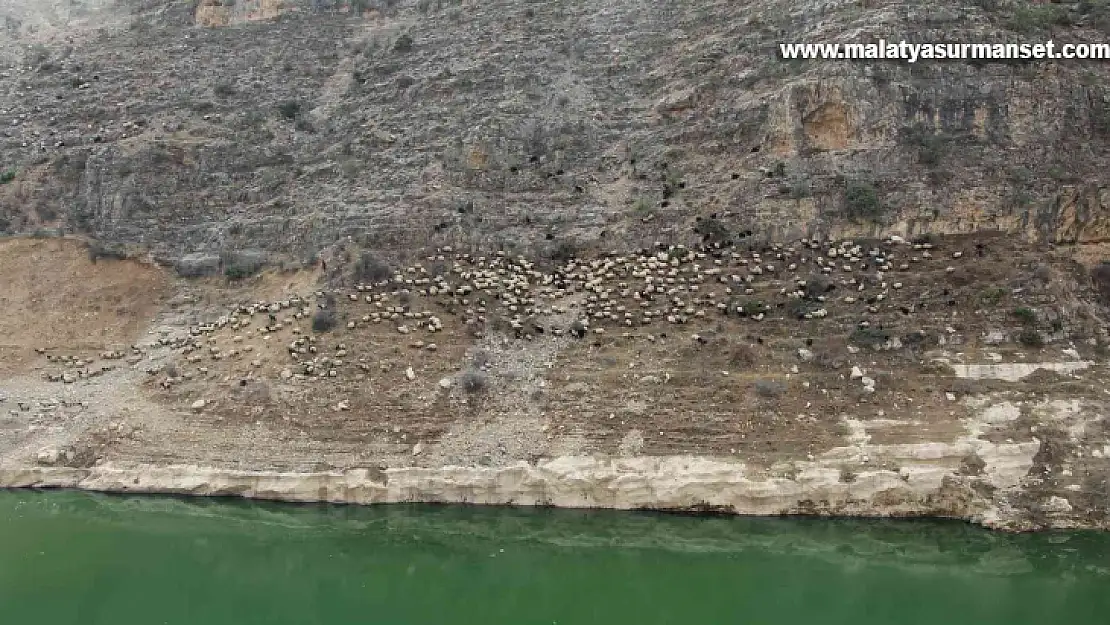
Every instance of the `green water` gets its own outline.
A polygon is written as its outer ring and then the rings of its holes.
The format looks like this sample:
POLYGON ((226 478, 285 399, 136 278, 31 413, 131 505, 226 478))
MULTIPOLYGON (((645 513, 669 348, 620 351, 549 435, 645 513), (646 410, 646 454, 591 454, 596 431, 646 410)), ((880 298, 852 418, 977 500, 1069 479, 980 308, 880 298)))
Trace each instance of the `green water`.
POLYGON ((334 507, 106 496, 64 492, 0 492, 0 624, 72 625, 501 624, 523 625, 786 624, 1073 625, 1110 623, 1110 534, 1001 535, 957 523, 893 522, 679 517, 634 513, 432 507, 334 507))

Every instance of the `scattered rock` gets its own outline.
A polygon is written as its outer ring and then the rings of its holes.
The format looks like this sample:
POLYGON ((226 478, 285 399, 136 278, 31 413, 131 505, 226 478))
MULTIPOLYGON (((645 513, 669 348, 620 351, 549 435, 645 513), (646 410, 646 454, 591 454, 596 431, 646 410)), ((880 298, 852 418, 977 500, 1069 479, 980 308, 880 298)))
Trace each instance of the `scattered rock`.
POLYGON ((40 450, 36 455, 36 462, 43 465, 51 466, 57 464, 61 458, 61 453, 57 448, 51 447, 40 450))

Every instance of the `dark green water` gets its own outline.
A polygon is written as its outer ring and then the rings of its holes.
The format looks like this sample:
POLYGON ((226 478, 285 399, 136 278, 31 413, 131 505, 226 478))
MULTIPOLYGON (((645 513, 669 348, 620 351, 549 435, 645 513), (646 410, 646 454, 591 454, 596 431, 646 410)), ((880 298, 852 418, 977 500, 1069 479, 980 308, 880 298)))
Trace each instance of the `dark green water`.
POLYGON ((0 492, 0 623, 48 625, 450 624, 513 625, 795 624, 1072 625, 1110 623, 1110 534, 1001 535, 957 523, 701 518, 609 512, 428 507, 333 507, 100 496, 80 493, 0 492))

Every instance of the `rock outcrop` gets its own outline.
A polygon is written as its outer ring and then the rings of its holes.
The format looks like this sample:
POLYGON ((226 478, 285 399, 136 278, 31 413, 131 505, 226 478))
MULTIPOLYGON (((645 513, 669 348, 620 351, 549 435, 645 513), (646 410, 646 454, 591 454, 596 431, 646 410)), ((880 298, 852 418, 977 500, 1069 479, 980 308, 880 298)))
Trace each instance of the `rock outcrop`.
POLYGON ((1094 61, 1008 63, 949 61, 888 62, 783 60, 778 43, 909 38, 922 41, 1099 41, 1109 23, 1097 2, 1029 8, 1025 2, 997 2, 938 7, 785 1, 655 3, 642 0, 558 3, 419 1, 254 0, 183 3, 131 0, 113 6, 85 0, 63 15, 17 2, 7 8, 10 44, 34 43, 33 48, 9 49, 0 88, 0 162, 13 176, 0 190, 0 213, 8 232, 63 227, 117 243, 141 244, 169 262, 241 252, 300 262, 349 236, 395 257, 417 246, 453 243, 552 252, 561 244, 633 246, 661 238, 685 243, 707 235, 695 218, 713 216, 728 235, 746 232, 778 240, 814 232, 837 237, 998 230, 1063 245, 1102 242, 1108 217, 1103 177, 1110 120, 1105 64, 1094 61))

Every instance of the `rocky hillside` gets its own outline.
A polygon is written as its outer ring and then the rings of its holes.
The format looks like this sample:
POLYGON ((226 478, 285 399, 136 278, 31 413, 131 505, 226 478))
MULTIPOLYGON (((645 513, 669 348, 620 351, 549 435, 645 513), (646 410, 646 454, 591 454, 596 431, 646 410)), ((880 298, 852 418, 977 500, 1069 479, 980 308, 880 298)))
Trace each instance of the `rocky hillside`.
POLYGON ((1106 65, 1092 60, 1025 63, 783 61, 776 52, 779 42, 867 41, 879 37, 920 41, 1103 41, 1110 21, 1103 2, 1039 5, 999 0, 933 3, 774 0, 659 3, 642 0, 577 1, 335 0, 85 0, 66 2, 5 2, 0 93, 1 226, 9 233, 56 227, 150 250, 165 261, 244 253, 278 262, 303 262, 346 236, 391 258, 438 245, 497 247, 541 255, 569 247, 625 247, 744 234, 781 240, 804 234, 916 233, 1004 230, 1059 243, 1102 242, 1108 233, 1104 179, 1110 123, 1106 65))
POLYGON ((1105 63, 786 62, 777 57, 777 43, 889 39, 972 42, 1100 41, 1110 29, 1106 4, 828 2, 456 1, 211 0, 11 0, 0 5, 0 219, 0 371, 0 486, 49 486, 360 502, 417 500, 727 511, 755 514, 946 515, 1004 528, 1110 527, 1110 332, 1110 205, 1104 188, 1110 120, 1105 63))

